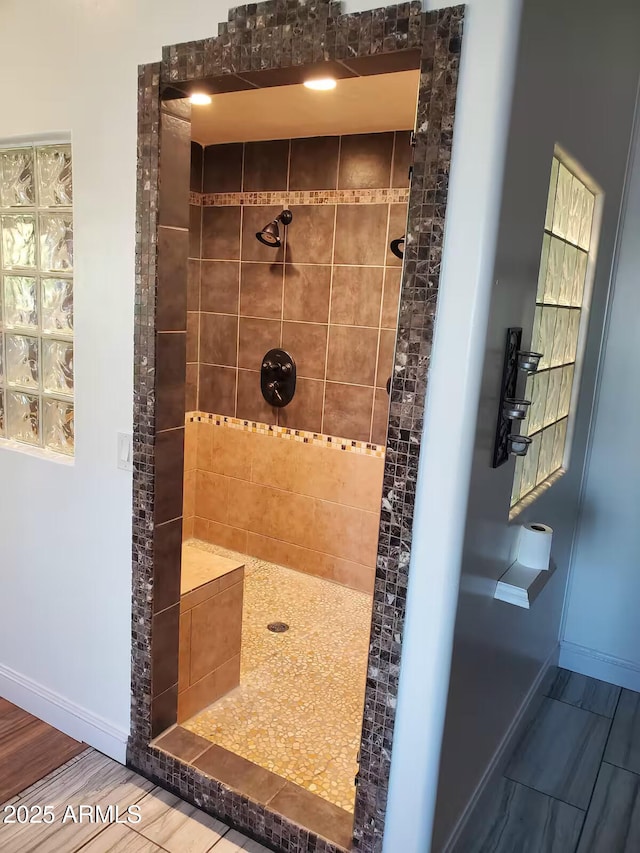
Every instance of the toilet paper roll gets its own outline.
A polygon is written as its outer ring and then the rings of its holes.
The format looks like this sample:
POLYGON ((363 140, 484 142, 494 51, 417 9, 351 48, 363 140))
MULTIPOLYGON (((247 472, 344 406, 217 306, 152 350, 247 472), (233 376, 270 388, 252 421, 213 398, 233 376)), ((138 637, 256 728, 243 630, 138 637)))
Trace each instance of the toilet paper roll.
POLYGON ((517 562, 526 567, 539 570, 549 570, 553 530, 548 526, 537 522, 533 522, 520 527, 517 555, 517 562))

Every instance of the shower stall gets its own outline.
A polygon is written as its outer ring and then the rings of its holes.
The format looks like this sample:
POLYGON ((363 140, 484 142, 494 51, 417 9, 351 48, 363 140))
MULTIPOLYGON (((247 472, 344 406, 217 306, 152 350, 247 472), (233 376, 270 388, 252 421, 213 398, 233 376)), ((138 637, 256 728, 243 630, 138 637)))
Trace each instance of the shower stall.
MULTIPOLYGON (((187 312, 187 373, 180 650, 177 721, 184 729, 301 787, 348 814, 353 811, 364 698, 391 379, 396 335, 402 255, 396 246, 405 232, 417 71, 392 75, 405 118, 395 129, 366 132, 380 123, 373 113, 360 118, 360 133, 352 133, 313 134, 326 107, 321 93, 306 94, 316 119, 307 116, 298 131, 289 119, 290 138, 228 140, 220 98, 208 107, 192 107, 192 127, 187 312), (216 113, 215 125, 205 111, 216 113)), ((217 751, 195 760, 195 766, 215 771, 225 755, 217 751)), ((288 113, 289 87, 281 88, 279 114, 288 113)), ((269 132, 255 124, 244 129, 254 137, 269 132)), ((359 80, 346 82, 356 93, 359 80)))
POLYGON ((378 849, 383 828, 425 386, 438 280, 463 10, 422 14, 417 4, 348 16, 322 0, 317 8, 295 3, 262 17, 251 6, 234 8, 214 39, 164 49, 163 63, 140 70, 134 508, 133 694, 129 762, 199 805, 280 850, 350 850, 354 836, 361 850, 378 849), (312 19, 315 35, 336 24, 336 60, 300 55, 301 35, 312 19), (305 23, 290 29, 295 58, 270 52, 254 67, 268 34, 288 30, 298 18, 305 23), (308 90, 303 83, 321 73, 337 82, 331 90, 308 90), (342 24, 349 24, 348 49, 337 51, 342 24), (235 49, 251 33, 251 57, 235 49))

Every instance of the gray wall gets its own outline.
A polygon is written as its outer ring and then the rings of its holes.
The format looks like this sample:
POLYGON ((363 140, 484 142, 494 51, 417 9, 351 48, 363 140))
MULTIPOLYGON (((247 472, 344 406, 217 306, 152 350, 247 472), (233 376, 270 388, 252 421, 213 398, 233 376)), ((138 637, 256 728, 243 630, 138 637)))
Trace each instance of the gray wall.
POLYGON ((448 703, 442 752, 433 848, 440 851, 485 772, 544 665, 557 646, 565 586, 574 530, 607 292, 630 137, 639 67, 640 8, 630 0, 615 0, 604 9, 597 0, 525 0, 506 163, 485 365, 477 424, 448 703), (506 326, 523 325, 525 346, 530 340, 551 158, 557 141, 603 186, 606 196, 588 339, 570 471, 518 519, 518 523, 534 519, 551 524, 555 531, 553 553, 559 569, 529 612, 492 599, 495 583, 510 562, 517 526, 507 524, 514 461, 497 470, 490 468, 506 326))
POLYGON ((636 130, 633 163, 621 232, 604 353, 598 385, 597 407, 592 428, 592 439, 567 599, 561 663, 582 672, 640 691, 640 630, 638 616, 640 597, 640 527, 637 520, 640 507, 640 454, 637 443, 640 414, 640 385, 637 374, 637 343, 640 304, 640 135, 636 130))

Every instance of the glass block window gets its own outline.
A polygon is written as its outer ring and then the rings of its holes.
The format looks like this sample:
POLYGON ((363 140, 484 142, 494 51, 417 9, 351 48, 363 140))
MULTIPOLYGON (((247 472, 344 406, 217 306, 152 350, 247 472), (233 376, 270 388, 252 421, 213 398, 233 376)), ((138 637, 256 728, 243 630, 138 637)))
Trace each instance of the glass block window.
POLYGON ((0 439, 17 441, 69 455, 74 453, 73 292, 73 234, 71 145, 49 145, 0 149, 0 439))
POLYGON ((528 377, 525 397, 532 402, 528 415, 521 428, 521 433, 533 438, 526 457, 517 457, 511 503, 512 507, 563 468, 575 370, 575 365, 592 231, 595 201, 594 193, 556 156, 553 160, 546 214, 538 284, 532 342, 532 350, 543 353, 538 372, 528 377))

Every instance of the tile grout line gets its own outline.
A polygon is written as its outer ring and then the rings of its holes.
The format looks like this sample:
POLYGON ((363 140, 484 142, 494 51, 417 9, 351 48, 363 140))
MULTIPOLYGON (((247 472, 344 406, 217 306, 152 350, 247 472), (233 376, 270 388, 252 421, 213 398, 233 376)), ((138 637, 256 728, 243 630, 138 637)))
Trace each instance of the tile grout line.
MULTIPOLYGON (((333 384, 342 385, 352 387, 371 389, 375 389, 379 386, 351 382, 347 382, 336 380, 327 380, 333 384)), ((295 427, 287 427, 282 424, 271 424, 274 426, 278 426, 284 429, 290 429, 305 432, 312 432, 326 434, 321 431, 300 429, 295 427)), ((252 373, 259 374, 259 370, 249 368, 239 367, 238 372, 252 373)), ((231 366, 227 365, 208 362, 201 362, 206 365, 214 367, 231 368, 231 366)), ((302 375, 299 378, 314 382, 322 382, 324 381, 316 377, 309 377, 302 375)), ((346 441, 358 441, 370 444, 377 444, 367 439, 360 439, 350 438, 346 441)), ((240 420, 246 420, 252 422, 269 423, 265 421, 258 421, 253 418, 244 418, 236 417, 240 420)), ((161 431, 166 432, 181 428, 179 427, 173 427, 161 431)), ((223 415, 223 417, 232 417, 223 415)), ((329 432, 328 435, 333 435, 329 432)))
MULTIPOLYGON (((330 263, 303 261, 269 261, 250 259, 218 258, 212 257, 210 258, 202 258, 201 260, 207 263, 244 264, 249 265, 260 265, 271 266, 275 263, 288 263, 295 266, 312 267, 329 267, 333 265, 330 263)), ((334 265, 338 267, 361 267, 377 269, 385 269, 388 264, 358 264, 343 263, 334 265)), ((392 269, 401 269, 397 266, 391 266, 392 269)), ((544 369, 549 371, 549 368, 544 369)))
MULTIPOLYGON (((79 847, 75 847, 70 853, 78 853, 92 843, 101 835, 109 829, 110 825, 106 825, 94 835, 82 842, 79 847)), ((137 805, 149 794, 156 788, 163 790, 159 785, 154 782, 153 786, 150 790, 141 792, 139 797, 133 801, 130 805, 137 805)), ((140 774, 135 770, 125 765, 121 765, 121 770, 133 774, 136 779, 146 779, 140 774)), ((81 755, 91 754, 101 755, 111 761, 113 760, 91 747, 81 755)), ((124 783, 124 779, 119 782, 114 782, 109 792, 100 791, 101 794, 111 793, 124 783)), ((129 830, 135 832, 132 826, 126 825, 129 830)), ((150 782, 152 780, 145 780, 150 782)))
MULTIPOLYGON (((200 247, 198 263, 198 318, 197 322, 198 334, 198 347, 196 355, 197 360, 196 377, 196 399, 199 406, 200 401, 200 358, 199 345, 200 323, 202 315, 202 266, 203 244, 204 218, 204 211, 202 209, 200 225, 200 247)), ((202 189, 204 184, 204 175, 205 149, 202 145, 202 165, 200 177, 200 182, 202 189)))
MULTIPOLYGON (((544 698, 551 699, 554 701, 560 702, 571 707, 577 708, 579 710, 586 711, 595 715, 601 717, 605 719, 613 720, 613 715, 611 716, 594 711, 591 709, 576 705, 563 699, 546 694, 545 694, 544 698)), ((616 710, 619 699, 619 696, 616 702, 616 710)), ((615 715, 615 709, 614 712, 615 715)))
MULTIPOLYGON (((200 259, 198 263, 199 268, 198 281, 199 279, 198 292, 198 305, 196 341, 197 382, 196 389, 198 404, 200 403, 200 393, 201 337, 202 316, 201 307, 201 277, 203 248, 204 212, 204 208, 200 206, 199 223, 199 234, 198 255, 200 259)), ((204 179, 204 147, 203 149, 203 155, 201 181, 202 186, 204 179)))
MULTIPOLYGON (((378 317, 377 338, 377 343, 373 383, 373 393, 370 422, 369 437, 370 442, 373 442, 373 434, 376 403, 376 399, 378 387, 377 381, 380 362, 380 349, 382 337, 382 320, 384 300, 385 272, 383 269, 382 280, 382 284, 378 317)), ((384 259, 386 264, 389 243, 389 239, 391 219, 391 207, 389 203, 387 206, 387 215, 385 249, 384 259)), ((393 171, 393 160, 395 153, 395 132, 392 154, 390 180, 391 182, 393 171)), ((395 346, 394 351, 393 361, 395 361, 395 346)), ((392 374, 393 372, 393 363, 392 365, 392 374)))
MULTIPOLYGON (((152 794, 154 790, 173 795, 180 802, 176 805, 183 804, 190 805, 198 811, 221 824, 225 830, 218 834, 221 836, 207 849, 206 853, 214 848, 213 847, 227 835, 231 828, 230 826, 217 818, 196 806, 186 801, 159 785, 155 785, 147 794, 152 794)), ((129 825, 128 829, 156 846, 165 853, 176 853, 158 842, 151 839, 143 833, 142 828, 138 829, 138 824, 133 825, 129 825)), ((167 813, 175 810, 176 806, 167 806, 169 807, 150 823, 153 823, 166 816, 167 813)), ((217 832, 217 830, 209 829, 210 832, 217 832)), ((186 763, 192 764, 191 761, 186 763)))
MULTIPOLYGON (((551 696, 546 695, 542 698, 555 702, 558 702, 566 706, 574 708, 579 711, 581 711, 595 716, 600 718, 605 719, 612 721, 614 717, 609 717, 603 714, 593 711, 589 709, 580 707, 561 699, 556 698, 551 696)), ((616 711, 619 700, 619 696, 616 705, 616 711)))
POLYGON ((585 811, 585 816, 576 844, 575 850, 577 851, 581 843, 587 819, 593 800, 598 780, 602 771, 607 747, 611 736, 614 720, 618 710, 622 693, 622 689, 620 689, 613 716, 610 720, 609 730, 604 745, 597 773, 596 774, 586 810, 585 811))
MULTIPOLYGON (((242 261, 243 250, 244 210, 244 205, 240 205, 240 222, 239 245, 237 302, 237 330, 236 353, 235 378, 234 417, 237 417, 239 380, 239 356, 240 338, 241 312, 242 261)), ((241 188, 244 188, 245 163, 246 143, 242 142, 242 149, 241 178, 241 188)))
MULTIPOLYGON (((286 279, 287 255, 287 251, 289 247, 289 242, 288 227, 283 227, 284 250, 283 254, 282 271, 280 311, 280 324, 279 341, 278 345, 280 349, 284 349, 284 307, 286 279)), ((289 138, 287 152, 287 170, 286 179, 288 192, 290 178, 291 160, 292 140, 289 138)), ((280 425, 281 415, 285 413, 279 408, 275 414, 276 425, 280 425)))
POLYGON ((569 802, 568 801, 541 790, 512 777, 504 773, 502 777, 504 779, 543 796, 561 803, 582 812, 586 815, 586 809, 569 802))
MULTIPOLYGON (((329 298, 327 322, 327 336, 325 352, 325 359, 323 385, 322 407, 320 429, 321 434, 325 432, 325 419, 326 393, 328 377, 328 367, 330 336, 330 331, 333 297, 333 289, 335 266, 335 251, 337 224, 337 215, 338 207, 336 203, 334 206, 334 214, 331 257, 330 269, 329 298)), ((336 187, 339 182, 342 151, 342 136, 338 136, 338 150, 336 174, 336 187)))
POLYGON ((635 776, 640 777, 640 772, 632 770, 627 767, 617 764, 609 760, 605 760, 604 757, 601 763, 602 765, 606 764, 617 769, 630 773, 635 776))
MULTIPOLYGON (((290 319, 286 318, 286 322, 291 324, 321 326, 338 326, 344 328, 367 329, 377 330, 379 328, 374 325, 360 325, 344 323, 324 323, 315 321, 290 319)), ((278 322, 280 318, 246 314, 242 315, 243 319, 262 320, 278 322)), ((236 316, 235 313, 227 312, 218 312, 204 311, 199 313, 215 316, 236 316)), ((183 330, 168 330, 157 333, 160 334, 175 334, 184 333, 183 330)), ((392 327, 382 326, 382 331, 394 331, 392 327)), ((197 312, 188 312, 192 314, 197 312)))

